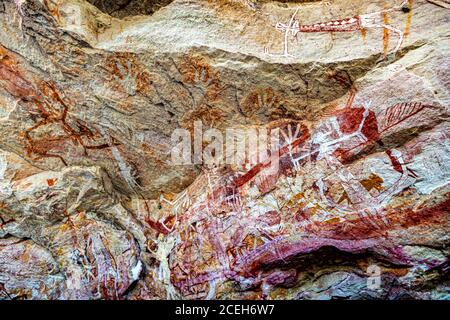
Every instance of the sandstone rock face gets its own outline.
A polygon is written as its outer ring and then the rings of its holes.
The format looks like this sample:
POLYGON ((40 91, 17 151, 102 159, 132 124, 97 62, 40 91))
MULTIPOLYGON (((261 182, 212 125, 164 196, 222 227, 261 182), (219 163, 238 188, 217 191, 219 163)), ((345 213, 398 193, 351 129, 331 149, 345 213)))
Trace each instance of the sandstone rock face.
MULTIPOLYGON (((0 0, 0 299, 450 299, 449 265, 450 151, 449 108, 450 100, 449 1, 346 1, 168 0, 0 0), (187 132, 190 142, 205 151, 218 136, 225 141, 230 128, 243 134, 244 156, 235 150, 227 155, 242 161, 217 161, 212 165, 194 156, 184 164, 174 163, 173 132, 187 132), (262 139, 264 131, 278 134, 268 149, 252 151, 251 132, 262 139)), ((221 155, 216 147, 210 156, 221 155)))

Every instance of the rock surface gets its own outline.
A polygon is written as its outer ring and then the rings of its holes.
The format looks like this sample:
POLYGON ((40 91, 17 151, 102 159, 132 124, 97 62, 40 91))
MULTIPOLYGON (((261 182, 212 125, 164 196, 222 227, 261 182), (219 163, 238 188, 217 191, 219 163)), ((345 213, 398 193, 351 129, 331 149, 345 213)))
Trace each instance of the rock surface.
POLYGON ((430 299, 450 299, 449 263, 450 153, 449 107, 450 99, 449 1, 370 1, 144 0, 0 0, 0 299, 430 299), (247 159, 242 165, 220 163, 214 166, 198 163, 175 165, 171 162, 172 133, 181 128, 195 135, 197 123, 225 134, 227 129, 280 130, 281 136, 268 158, 247 159), (278 165, 275 171, 267 163, 276 156, 278 165))

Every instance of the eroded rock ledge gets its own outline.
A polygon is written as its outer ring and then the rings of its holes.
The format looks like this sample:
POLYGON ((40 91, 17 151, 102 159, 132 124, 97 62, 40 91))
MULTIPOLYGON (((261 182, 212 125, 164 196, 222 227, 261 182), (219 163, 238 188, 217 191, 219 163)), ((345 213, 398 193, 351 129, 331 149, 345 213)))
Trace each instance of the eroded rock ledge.
POLYGON ((158 1, 2 0, 0 10, 0 299, 335 299, 449 299, 449 185, 450 178, 449 105, 449 13, 446 1, 346 1, 162 0, 158 1), (269 170, 266 160, 239 166, 172 165, 171 160, 171 135, 177 128, 193 132, 196 121, 223 133, 228 129, 280 129, 284 134, 276 150, 280 156, 278 171, 269 170), (380 286, 374 289, 372 279, 379 274, 380 286))

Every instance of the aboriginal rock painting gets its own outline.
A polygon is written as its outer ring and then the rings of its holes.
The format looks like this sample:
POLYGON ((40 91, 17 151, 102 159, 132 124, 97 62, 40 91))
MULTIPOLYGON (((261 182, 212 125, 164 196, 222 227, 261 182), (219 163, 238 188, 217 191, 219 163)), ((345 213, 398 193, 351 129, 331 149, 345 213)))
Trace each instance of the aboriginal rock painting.
POLYGON ((92 3, 115 1, 29 0, 0 0, 0 245, 0 299, 294 299, 449 299, 450 295, 449 273, 450 163, 448 24, 449 0, 346 1, 289 1, 219 0, 169 1, 147 16, 140 9, 122 8, 126 16, 110 16, 92 3), (376 274, 383 285, 374 288, 368 281, 376 274))
POLYGON ((60 265, 70 277, 68 296, 72 299, 85 299, 92 296, 105 299, 119 299, 120 296, 137 277, 136 272, 140 272, 141 265, 137 260, 138 248, 126 232, 108 231, 103 223, 88 218, 84 212, 80 212, 73 216, 67 215, 66 222, 50 231, 55 241, 61 241, 67 245, 58 251, 60 265), (136 271, 129 267, 130 261, 135 265, 136 271))
POLYGON ((295 10, 288 23, 278 22, 275 26, 276 30, 283 33, 283 53, 279 54, 274 54, 270 53, 268 48, 265 48, 265 53, 271 56, 295 57, 289 51, 289 37, 296 37, 301 33, 315 33, 354 32, 358 31, 365 35, 366 30, 377 29, 384 29, 383 43, 384 41, 385 54, 387 51, 389 31, 394 32, 398 37, 397 43, 392 52, 399 51, 404 39, 405 33, 399 29, 389 24, 387 13, 403 10, 408 11, 412 11, 412 1, 405 1, 398 6, 392 8, 377 12, 363 14, 344 19, 319 22, 305 26, 295 19, 298 13, 299 9, 295 10))
POLYGON ((430 3, 434 4, 443 8, 450 9, 450 1, 446 0, 426 0, 430 3))
POLYGON ((173 199, 163 201, 172 212, 148 224, 161 235, 151 246, 160 261, 157 277, 167 286, 167 298, 180 297, 210 299, 215 298, 218 286, 234 285, 244 290, 255 290, 256 294, 253 298, 269 298, 273 287, 288 286, 296 281, 296 269, 285 268, 297 257, 325 246, 332 246, 344 251, 356 251, 377 246, 391 253, 390 259, 405 263, 414 259, 398 248, 394 255, 386 237, 389 232, 426 219, 437 221, 446 218, 439 206, 433 209, 412 208, 406 203, 397 203, 395 208, 390 205, 398 195, 403 193, 424 177, 415 169, 423 167, 421 154, 429 140, 448 141, 449 135, 437 129, 398 148, 387 147, 383 141, 388 135, 408 123, 420 121, 420 117, 437 108, 428 102, 410 101, 390 105, 376 114, 370 100, 355 106, 356 89, 352 86, 347 103, 313 127, 295 120, 280 120, 270 123, 267 127, 280 129, 282 138, 276 153, 280 164, 278 172, 269 169, 270 157, 243 172, 227 172, 220 169, 207 170, 190 187, 173 199), (382 172, 375 172, 375 168, 384 168, 382 172), (370 154, 370 148, 377 150, 370 154), (369 153, 360 159, 359 155, 369 153))

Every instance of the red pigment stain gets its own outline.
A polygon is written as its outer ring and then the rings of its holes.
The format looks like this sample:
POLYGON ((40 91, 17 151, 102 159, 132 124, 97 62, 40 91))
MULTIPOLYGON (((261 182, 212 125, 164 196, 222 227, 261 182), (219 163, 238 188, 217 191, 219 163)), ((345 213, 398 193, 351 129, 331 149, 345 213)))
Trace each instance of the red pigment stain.
MULTIPOLYGON (((361 107, 356 108, 344 109, 335 116, 337 116, 341 131, 346 134, 350 134, 356 132, 360 124, 363 120, 363 116, 365 109, 361 107)), ((364 135, 369 141, 376 141, 380 139, 379 133, 376 116, 372 110, 369 110, 369 113, 365 120, 361 131, 364 135)))
POLYGON ((399 209, 393 210, 386 215, 387 225, 378 217, 372 217, 372 220, 379 226, 379 230, 374 230, 373 226, 367 222, 365 218, 360 218, 354 221, 352 225, 347 225, 341 224, 328 226, 322 222, 318 228, 323 232, 327 233, 328 236, 338 239, 357 240, 383 236, 383 232, 390 230, 403 229, 423 224, 430 225, 438 225, 443 223, 443 220, 447 219, 450 212, 450 198, 435 206, 415 211, 411 209, 399 209))
POLYGON ((280 224, 281 220, 280 213, 279 215, 278 211, 273 210, 265 213, 265 214, 258 218, 258 220, 260 223, 264 223, 268 225, 268 226, 272 226, 280 224))
POLYGON ((366 40, 366 36, 367 32, 366 29, 362 28, 364 29, 361 29, 361 34, 364 44, 366 40))
POLYGON ((375 241, 378 239, 382 240, 387 235, 385 231, 400 229, 406 229, 413 226, 422 225, 442 225, 450 212, 450 198, 433 207, 427 208, 417 211, 410 209, 402 209, 394 210, 387 215, 388 224, 383 224, 380 218, 372 217, 372 220, 377 223, 380 229, 375 230, 372 224, 366 222, 364 218, 353 221, 354 225, 348 224, 338 224, 316 223, 312 232, 318 234, 320 240, 304 240, 297 243, 274 243, 271 248, 263 251, 252 259, 241 264, 239 269, 246 274, 256 276, 265 265, 270 264, 275 264, 281 259, 287 259, 291 256, 316 250, 324 246, 334 246, 334 242, 338 241, 342 244, 343 248, 353 249, 357 251, 363 249, 366 241, 375 241))

